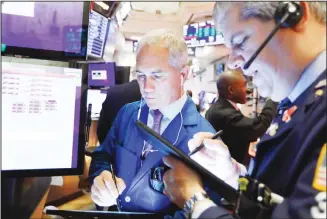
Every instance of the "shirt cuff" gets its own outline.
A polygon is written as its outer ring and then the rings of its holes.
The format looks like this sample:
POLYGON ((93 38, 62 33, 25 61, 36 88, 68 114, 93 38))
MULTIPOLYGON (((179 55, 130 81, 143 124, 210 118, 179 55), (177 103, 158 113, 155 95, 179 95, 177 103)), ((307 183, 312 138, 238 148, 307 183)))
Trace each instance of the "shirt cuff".
POLYGON ((246 167, 243 165, 237 162, 236 160, 232 159, 232 163, 233 167, 232 168, 233 170, 230 176, 225 179, 223 179, 226 183, 233 187, 233 188, 238 189, 238 182, 239 176, 243 176, 246 175, 247 171, 246 167))
POLYGON ((211 207, 212 207, 216 206, 214 202, 209 199, 205 199, 200 201, 199 201, 195 203, 194 208, 192 212, 191 218, 194 219, 199 218, 200 216, 203 212, 211 207))
POLYGON ((240 175, 242 176, 246 176, 244 175, 248 174, 248 172, 245 166, 239 163, 238 163, 240 170, 240 175))

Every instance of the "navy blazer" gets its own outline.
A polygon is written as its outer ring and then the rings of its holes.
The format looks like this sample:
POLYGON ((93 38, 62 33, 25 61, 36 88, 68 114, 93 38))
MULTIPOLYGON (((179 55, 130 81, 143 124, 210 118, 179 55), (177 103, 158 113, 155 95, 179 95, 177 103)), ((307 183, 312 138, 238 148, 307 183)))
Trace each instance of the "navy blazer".
MULTIPOLYGON (((157 167, 163 165, 162 160, 163 155, 159 152, 155 152, 149 153, 141 166, 141 155, 144 142, 139 133, 136 123, 140 105, 139 101, 124 106, 120 111, 114 123, 105 140, 94 152, 92 156, 92 160, 89 173, 92 185, 94 178, 100 174, 104 170, 110 170, 109 166, 112 162, 115 167, 115 174, 119 177, 123 179, 126 184, 126 188, 123 193, 119 197, 123 211, 150 212, 162 213, 163 212, 168 213, 176 210, 175 206, 171 203, 168 197, 152 189, 150 185, 150 178, 151 168, 157 167)), ((175 145, 185 153, 189 153, 188 142, 196 132, 215 132, 212 126, 198 113, 195 105, 189 96, 182 110, 183 123, 178 140, 175 145)), ((175 141, 182 122, 180 114, 178 114, 171 122, 163 133, 162 136, 172 143, 175 141)), ((141 113, 140 120, 147 125, 147 120, 149 109, 145 103, 141 109, 141 113)))
POLYGON ((315 148, 310 145, 320 141, 315 147, 321 148, 326 138, 321 138, 321 133, 326 127, 326 99, 315 94, 317 89, 316 86, 319 82, 326 79, 326 73, 323 73, 305 92, 296 99, 289 108, 293 106, 297 107, 289 122, 283 121, 283 113, 277 116, 272 123, 273 126, 278 123, 278 128, 273 136, 269 136, 269 128, 265 135, 261 138, 257 148, 256 156, 254 159, 254 168, 251 175, 255 178, 269 186, 274 192, 286 197, 292 193, 295 183, 298 178, 298 174, 301 169, 308 162, 309 156, 315 148))
MULTIPOLYGON (((275 193, 279 194, 285 198, 283 202, 275 207, 271 213, 265 218, 310 218, 317 217, 322 218, 326 217, 326 175, 326 138, 327 129, 326 124, 326 70, 312 85, 295 100, 291 107, 296 106, 297 108, 291 116, 291 118, 287 123, 283 114, 278 115, 265 135, 261 140, 257 147, 256 155, 253 161, 253 168, 251 172, 251 176, 269 187, 275 193)), ((235 218, 224 209, 220 207, 212 207, 203 212, 200 218, 235 218)))

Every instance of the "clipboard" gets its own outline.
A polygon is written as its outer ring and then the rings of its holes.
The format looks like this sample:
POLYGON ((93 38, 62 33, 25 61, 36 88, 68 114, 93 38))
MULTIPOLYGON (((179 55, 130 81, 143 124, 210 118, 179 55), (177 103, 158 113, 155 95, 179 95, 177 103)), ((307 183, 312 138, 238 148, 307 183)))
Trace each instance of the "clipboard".
POLYGON ((238 194, 237 190, 232 187, 217 177, 209 171, 199 164, 193 160, 186 154, 160 135, 154 131, 145 124, 139 120, 137 120, 136 123, 137 126, 143 139, 160 151, 163 155, 170 155, 182 161, 191 168, 199 174, 204 180, 206 185, 211 189, 216 192, 232 205, 236 205, 238 194))
POLYGON ((151 213, 141 212, 117 212, 111 211, 81 210, 57 210, 47 209, 46 208, 45 213, 49 215, 57 215, 66 218, 72 218, 70 219, 76 218, 80 219, 81 218, 106 218, 125 219, 142 218, 147 219, 147 218, 151 219, 153 218, 158 219, 162 219, 164 218, 164 214, 151 213))

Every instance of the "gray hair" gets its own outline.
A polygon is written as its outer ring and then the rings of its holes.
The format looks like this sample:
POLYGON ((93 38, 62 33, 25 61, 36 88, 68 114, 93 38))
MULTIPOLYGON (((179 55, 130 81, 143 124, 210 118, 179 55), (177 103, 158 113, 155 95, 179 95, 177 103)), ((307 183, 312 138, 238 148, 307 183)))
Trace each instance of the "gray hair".
MULTIPOLYGON (((225 19, 227 14, 232 6, 236 4, 241 5, 241 19, 248 19, 254 17, 258 18, 264 21, 268 21, 269 20, 274 19, 274 15, 277 8, 282 2, 255 2, 257 1, 251 2, 223 2, 217 1, 214 6, 213 17, 218 29, 219 27, 219 23, 224 19, 225 19)), ((307 2, 309 8, 315 17, 318 22, 325 24, 326 22, 326 2, 307 2)))
POLYGON ((188 56, 187 47, 186 43, 182 37, 178 37, 172 30, 166 29, 156 29, 149 32, 141 38, 141 39, 138 43, 138 45, 136 51, 136 55, 137 55, 144 45, 157 45, 164 48, 168 48, 169 52, 169 64, 174 67, 178 69, 182 69, 187 63, 188 56))

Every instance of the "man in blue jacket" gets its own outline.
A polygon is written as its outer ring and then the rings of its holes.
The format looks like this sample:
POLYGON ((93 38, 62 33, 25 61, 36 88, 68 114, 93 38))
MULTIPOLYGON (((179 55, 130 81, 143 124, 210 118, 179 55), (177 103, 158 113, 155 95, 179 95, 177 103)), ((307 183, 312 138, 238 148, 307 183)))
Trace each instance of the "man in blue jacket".
POLYGON ((123 211, 149 212, 166 213, 174 211, 174 206, 164 194, 154 187, 153 174, 157 167, 163 167, 162 154, 142 139, 136 125, 137 118, 139 119, 183 151, 189 153, 187 143, 195 133, 201 131, 214 132, 212 126, 198 113, 195 105, 192 100, 183 90, 183 85, 188 73, 186 64, 188 55, 185 41, 169 30, 162 29, 149 32, 139 42, 137 51, 136 72, 142 98, 140 101, 125 105, 118 114, 102 145, 93 152, 90 169, 91 195, 93 201, 100 206, 109 206, 116 205, 123 211), (112 171, 116 176, 116 184, 113 178, 112 171))
MULTIPOLYGON (((198 134, 188 143, 191 149, 198 146, 204 140, 206 148, 193 156, 196 161, 205 166, 211 165, 213 173, 233 187, 238 189, 238 177, 247 173, 254 179, 270 188, 272 192, 278 195, 277 205, 272 207, 263 218, 326 218, 326 134, 327 130, 326 117, 326 2, 219 2, 215 6, 214 14, 215 22, 223 31, 225 43, 231 50, 228 64, 230 68, 242 68, 245 75, 252 75, 254 83, 262 96, 270 96, 272 100, 278 102, 282 100, 283 104, 264 137, 260 141, 255 151, 255 155, 248 170, 243 166, 231 159, 230 154, 226 146, 220 140, 210 140, 211 134, 204 133, 198 134), (256 53, 281 17, 285 17, 286 12, 290 13, 292 19, 287 20, 288 25, 283 24, 283 28, 279 29, 260 53, 256 53), (251 64, 247 64, 254 54, 258 54, 251 64)), ((165 173, 164 178, 166 185, 164 193, 168 195, 177 205, 184 208, 187 218, 236 218, 232 214, 214 203, 206 196, 200 177, 181 162, 168 156, 164 161, 171 169, 165 173)), ((257 211, 253 212, 251 207, 241 204, 243 212, 239 218, 257 218, 257 211)), ((253 192, 254 200, 260 202, 262 197, 255 198, 258 193, 253 192)))

